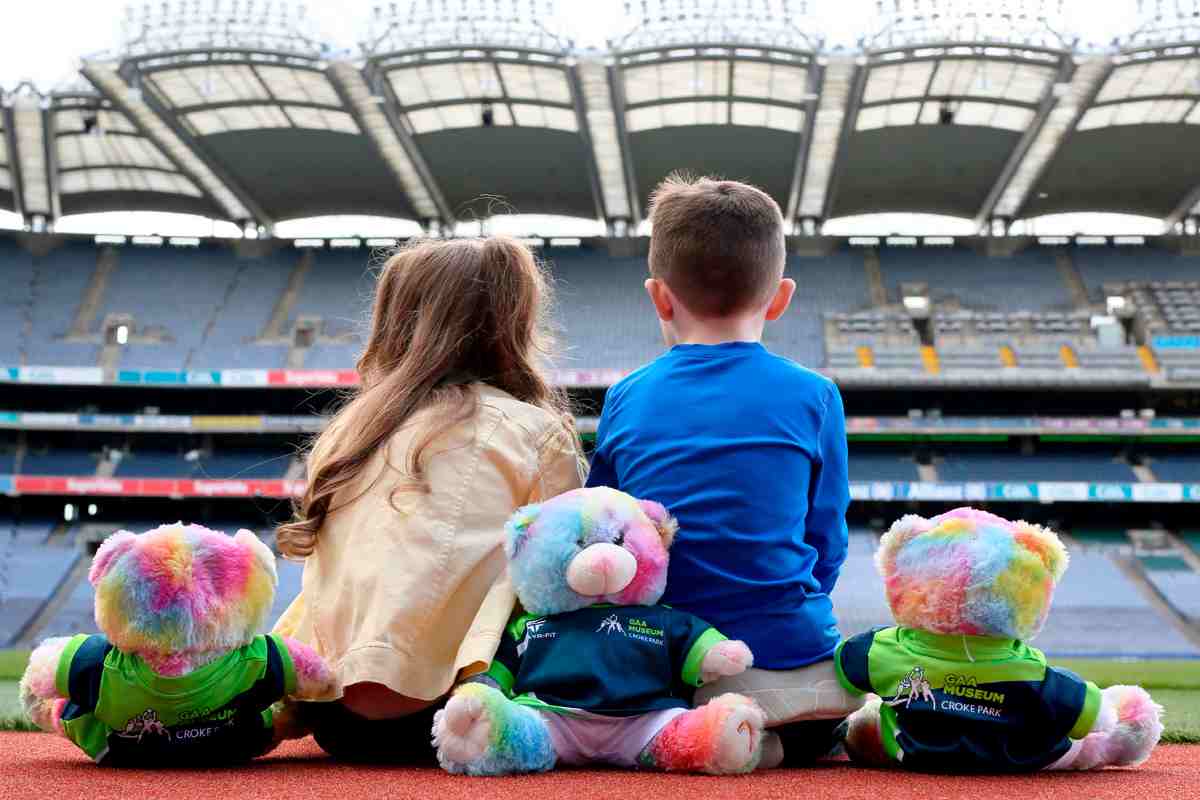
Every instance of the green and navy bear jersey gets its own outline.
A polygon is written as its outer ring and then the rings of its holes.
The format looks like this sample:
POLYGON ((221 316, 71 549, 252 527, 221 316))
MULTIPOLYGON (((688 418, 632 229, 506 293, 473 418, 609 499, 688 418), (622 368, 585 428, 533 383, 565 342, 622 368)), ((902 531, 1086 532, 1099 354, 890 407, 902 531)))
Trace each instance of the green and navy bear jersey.
POLYGON ((690 708, 693 690, 702 684, 701 667, 706 652, 727 638, 696 616, 664 606, 619 606, 597 605, 570 612, 546 616, 524 615, 515 618, 508 627, 487 675, 518 704, 561 713, 583 711, 605 716, 626 717, 673 708, 690 708))
POLYGON ((840 643, 834 659, 840 683, 849 691, 859 694, 873 692, 881 697, 880 719, 883 748, 890 758, 911 770, 1008 773, 1038 771, 1058 761, 1070 748, 1072 739, 1085 738, 1094 724, 1102 701, 1099 687, 1064 669, 1048 666, 1042 652, 1013 639, 933 634, 909 628, 889 627, 863 633, 840 643))
POLYGON ((272 704, 296 690, 296 674, 288 649, 277 636, 263 636, 182 677, 159 676, 140 657, 118 651, 104 636, 73 636, 60 658, 56 674, 57 692, 68 699, 61 720, 65 735, 99 763, 117 766, 145 766, 219 764, 248 760, 269 750, 273 743, 272 704))

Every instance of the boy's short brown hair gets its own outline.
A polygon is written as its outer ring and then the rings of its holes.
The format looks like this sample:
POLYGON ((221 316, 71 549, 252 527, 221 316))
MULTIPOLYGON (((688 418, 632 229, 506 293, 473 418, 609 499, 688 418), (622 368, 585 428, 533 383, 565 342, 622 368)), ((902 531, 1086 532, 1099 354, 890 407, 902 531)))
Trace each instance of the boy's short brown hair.
POLYGON ((701 317, 723 317, 759 306, 771 298, 783 273, 786 255, 782 213, 777 203, 763 191, 740 182, 673 174, 660 183, 651 197, 650 216, 652 227, 649 262, 651 276, 664 282, 689 311, 701 317))

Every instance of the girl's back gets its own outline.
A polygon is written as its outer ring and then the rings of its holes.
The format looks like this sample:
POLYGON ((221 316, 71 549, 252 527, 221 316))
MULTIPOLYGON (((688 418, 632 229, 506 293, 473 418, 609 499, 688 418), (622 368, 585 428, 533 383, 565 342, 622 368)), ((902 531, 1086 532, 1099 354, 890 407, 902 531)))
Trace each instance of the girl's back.
POLYGON ((372 747, 384 758, 408 747, 429 749, 429 721, 420 719, 460 678, 490 662, 514 602, 504 577, 503 528, 508 517, 519 507, 580 486, 583 471, 564 393, 549 387, 541 368, 548 287, 531 252, 513 239, 493 239, 420 242, 390 257, 377 282, 367 345, 356 366, 362 382, 314 444, 308 463, 308 484, 293 521, 279 528, 277 540, 284 555, 306 559, 301 593, 276 628, 311 645, 333 665, 345 689, 339 704, 313 704, 302 712, 320 744, 334 754, 360 758, 372 747), (378 721, 402 718, 407 728, 380 728, 378 721))
POLYGON ((474 415, 447 430, 431 443, 423 465, 428 490, 399 490, 387 476, 416 442, 434 410, 419 412, 370 458, 360 477, 337 494, 305 568, 302 596, 283 617, 278 627, 318 647, 319 652, 339 665, 343 683, 380 682, 398 694, 430 701, 443 695, 461 672, 487 668, 513 607, 514 597, 503 575, 505 562, 500 532, 513 509, 580 486, 583 478, 574 440, 556 416, 482 383, 469 387, 477 399, 474 415))

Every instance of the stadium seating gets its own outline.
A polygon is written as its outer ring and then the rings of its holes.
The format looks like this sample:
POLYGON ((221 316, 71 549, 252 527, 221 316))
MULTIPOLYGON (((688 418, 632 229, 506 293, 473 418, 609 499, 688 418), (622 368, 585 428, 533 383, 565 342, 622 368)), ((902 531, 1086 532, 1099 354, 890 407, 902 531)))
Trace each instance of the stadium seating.
POLYGON ((54 587, 62 580, 79 554, 76 549, 62 546, 49 546, 44 543, 46 529, 39 525, 0 526, 0 647, 5 647, 29 620, 35 614, 42 608, 54 587))
POLYGON ((21 467, 21 473, 31 475, 89 476, 95 474, 99 458, 89 451, 54 448, 40 451, 30 450, 26 452, 21 467))
POLYGON ((1172 606, 1192 621, 1200 625, 1200 572, 1194 571, 1186 560, 1176 555, 1141 555, 1139 560, 1148 578, 1172 606))
POLYGON ((919 478, 916 464, 908 454, 893 450, 869 448, 856 445, 851 448, 849 459, 849 473, 851 481, 891 481, 908 482, 915 481, 919 478))
POLYGON ((1196 258, 1172 253, 1151 246, 1143 247, 1085 247, 1072 249, 1073 262, 1093 301, 1102 304, 1108 294, 1105 290, 1105 284, 1122 284, 1134 281, 1196 281, 1196 258))
POLYGON ((25 363, 39 365, 96 366, 99 349, 96 343, 63 341, 68 334, 83 297, 85 289, 95 270, 98 251, 91 243, 72 241, 46 255, 34 259, 31 272, 32 290, 29 296, 29 333, 24 345, 25 363))
POLYGON ((30 321, 33 285, 33 260, 29 253, 17 246, 15 240, 0 237, 0 265, 3 271, 5 286, 0 295, 0 331, 5 332, 0 338, 0 362, 8 364, 20 364, 25 325, 30 321))
POLYGON ((1112 482, 1131 483, 1138 479, 1128 464, 1116 461, 1115 457, 1087 450, 1060 452, 1042 452, 1026 455, 983 448, 964 447, 946 451, 937 464, 937 472, 940 480, 953 482, 982 481, 1010 482, 1059 481, 1112 482))
POLYGON ((216 308, 212 324, 193 355, 190 366, 197 369, 258 368, 278 368, 287 365, 288 345, 281 343, 267 344, 254 341, 264 332, 275 305, 287 286, 290 274, 298 258, 294 250, 282 249, 259 259, 238 259, 236 273, 224 302, 216 308))
POLYGON ((1115 657, 1186 655, 1199 655, 1200 651, 1162 618, 1155 611, 1112 561, 1109 552, 1102 549, 1075 548, 1071 553, 1071 563, 1056 591, 1053 607, 1044 630, 1035 643, 1051 655, 1064 656, 1076 654, 1101 655, 1115 657))
POLYGON ((1070 293, 1058 273, 1052 249, 1031 248, 1010 257, 990 258, 961 247, 931 248, 888 247, 879 250, 880 265, 889 302, 899 302, 902 283, 916 283, 928 285, 931 300, 935 306, 957 303, 966 309, 1011 312, 1070 308, 1070 293))
POLYGON ((1151 469, 1158 480, 1165 482, 1194 483, 1200 483, 1200 455, 1194 454, 1174 454, 1168 455, 1159 453, 1154 456, 1150 464, 1151 469))

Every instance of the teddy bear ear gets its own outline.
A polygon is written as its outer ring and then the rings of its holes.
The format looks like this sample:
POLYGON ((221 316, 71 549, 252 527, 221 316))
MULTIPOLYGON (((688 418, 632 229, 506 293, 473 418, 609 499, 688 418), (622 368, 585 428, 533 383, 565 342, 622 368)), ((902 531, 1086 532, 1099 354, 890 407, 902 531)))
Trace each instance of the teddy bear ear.
POLYGON ((267 546, 251 531, 247 529, 239 529, 233 538, 236 543, 251 553, 262 568, 277 580, 277 572, 275 556, 267 546))
POLYGON ((678 530, 678 523, 663 505, 651 500, 638 500, 639 506, 655 526, 661 537, 665 548, 669 549, 678 530))
POLYGON ((875 556, 875 562, 877 570, 882 577, 887 578, 890 574, 895 556, 909 541, 921 533, 929 530, 933 526, 931 521, 918 515, 905 515, 894 523, 880 540, 875 556))
POLYGON ((520 552, 529 537, 530 528, 539 516, 541 508, 539 504, 532 504, 519 508, 509 519, 505 526, 506 535, 505 546, 505 553, 509 559, 515 558, 520 552))
POLYGON ((137 537, 133 532, 122 530, 112 534, 102 542, 93 559, 89 572, 88 581, 94 588, 108 572, 113 563, 122 555, 129 551, 136 543, 137 537))

